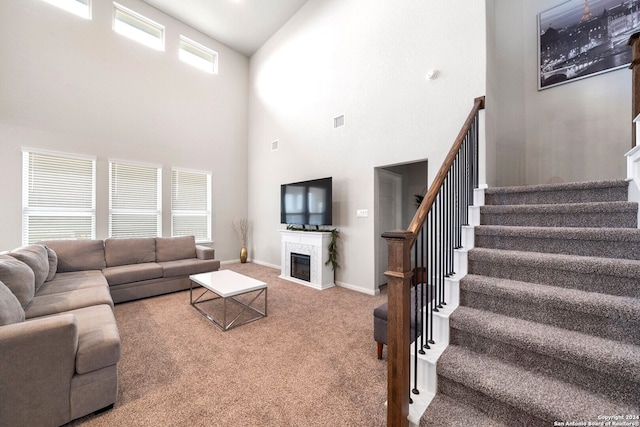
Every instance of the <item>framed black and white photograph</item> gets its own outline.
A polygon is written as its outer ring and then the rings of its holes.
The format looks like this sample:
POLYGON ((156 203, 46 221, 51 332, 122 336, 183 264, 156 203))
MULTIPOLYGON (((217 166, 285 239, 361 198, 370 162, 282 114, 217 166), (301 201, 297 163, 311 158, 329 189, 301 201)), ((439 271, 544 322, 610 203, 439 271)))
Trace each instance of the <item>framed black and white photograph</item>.
POLYGON ((538 89, 540 90, 625 67, 630 64, 632 54, 631 47, 627 45, 630 36, 640 30, 640 0, 565 0, 554 7, 538 14, 538 62, 539 70, 538 89))

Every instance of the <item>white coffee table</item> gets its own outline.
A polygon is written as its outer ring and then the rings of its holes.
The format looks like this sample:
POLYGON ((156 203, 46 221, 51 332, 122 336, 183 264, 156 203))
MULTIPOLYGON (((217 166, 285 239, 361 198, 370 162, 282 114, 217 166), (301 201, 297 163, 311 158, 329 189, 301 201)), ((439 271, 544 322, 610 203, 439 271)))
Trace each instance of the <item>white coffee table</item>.
POLYGON ((267 316, 267 283, 251 278, 230 270, 220 270, 218 271, 198 274, 189 276, 190 280, 190 304, 206 318, 224 331, 262 318, 267 316), (222 298, 222 322, 218 321, 211 315, 198 306, 204 303, 222 298), (231 300, 241 306, 241 310, 228 322, 228 300, 231 300), (195 282, 206 289, 194 300, 193 295, 193 286, 195 282), (241 301, 235 297, 252 292, 256 294, 249 302, 241 301), (264 311, 261 310, 253 304, 261 295, 264 295, 264 311), (249 311, 257 315, 244 320, 240 323, 236 323, 242 314, 249 311), (210 292, 216 294, 216 297, 206 299, 202 298, 210 292))

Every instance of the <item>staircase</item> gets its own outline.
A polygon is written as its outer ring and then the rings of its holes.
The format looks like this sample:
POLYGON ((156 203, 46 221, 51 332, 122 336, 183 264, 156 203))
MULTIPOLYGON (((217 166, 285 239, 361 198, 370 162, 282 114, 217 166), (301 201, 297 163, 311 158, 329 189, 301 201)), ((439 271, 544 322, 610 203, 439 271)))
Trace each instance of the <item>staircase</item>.
POLYGON ((480 225, 475 227, 473 248, 468 252, 467 275, 459 281, 459 306, 449 317, 449 345, 437 361, 437 393, 420 419, 420 426, 520 426, 595 425, 588 422, 629 422, 615 425, 639 425, 640 405, 640 235, 637 203, 627 202, 627 181, 608 181, 487 189, 484 194, 484 206, 480 207, 480 225), (622 416, 619 420, 603 417, 622 416))

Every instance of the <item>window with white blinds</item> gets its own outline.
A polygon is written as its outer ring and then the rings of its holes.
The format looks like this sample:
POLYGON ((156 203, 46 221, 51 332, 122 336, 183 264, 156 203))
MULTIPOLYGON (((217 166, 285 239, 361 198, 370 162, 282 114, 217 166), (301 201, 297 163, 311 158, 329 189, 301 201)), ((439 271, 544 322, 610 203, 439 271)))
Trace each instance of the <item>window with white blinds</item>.
POLYGON ((23 244, 30 244, 41 240, 62 239, 95 239, 95 178, 96 158, 91 157, 41 151, 23 148, 23 244))
POLYGON ((161 180, 162 170, 160 166, 111 160, 109 164, 109 186, 110 190, 109 207, 109 236, 117 238, 146 237, 154 237, 161 236, 161 180))
POLYGON ((172 219, 171 223, 172 231, 172 236, 194 235, 197 241, 211 241, 211 184, 212 174, 207 172, 194 171, 172 168, 172 219))

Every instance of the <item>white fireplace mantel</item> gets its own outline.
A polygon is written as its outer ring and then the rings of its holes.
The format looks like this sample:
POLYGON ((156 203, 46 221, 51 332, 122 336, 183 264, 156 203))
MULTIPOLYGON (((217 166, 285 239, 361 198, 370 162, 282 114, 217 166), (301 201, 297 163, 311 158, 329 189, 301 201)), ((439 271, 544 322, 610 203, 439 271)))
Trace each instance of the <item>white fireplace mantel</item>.
POLYGON ((280 278, 317 289, 326 289, 335 286, 334 281, 334 274, 331 264, 327 265, 328 257, 328 246, 331 240, 331 232, 309 231, 281 230, 281 273, 280 278), (291 276, 291 254, 294 253, 310 256, 310 281, 308 282, 291 276))

